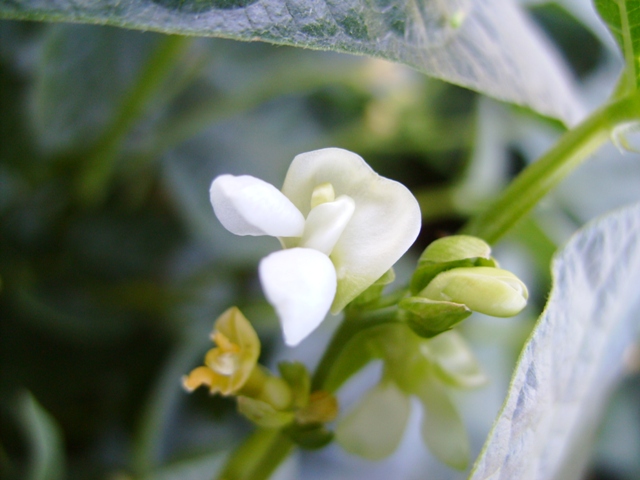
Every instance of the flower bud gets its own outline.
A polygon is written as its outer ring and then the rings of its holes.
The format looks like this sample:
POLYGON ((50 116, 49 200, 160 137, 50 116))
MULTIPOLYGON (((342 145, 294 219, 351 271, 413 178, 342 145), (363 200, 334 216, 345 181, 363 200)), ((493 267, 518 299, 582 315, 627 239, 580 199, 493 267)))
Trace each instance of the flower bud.
POLYGON ((418 261, 418 265, 411 281, 411 292, 416 293, 423 289, 437 275, 442 272, 453 268, 479 266, 498 267, 497 263, 491 256, 491 248, 486 242, 479 238, 466 235, 454 235, 435 240, 425 250, 418 261))
POLYGON ((470 310, 497 317, 508 317, 516 315, 526 306, 528 295, 527 287, 514 274, 502 269, 490 267, 464 267, 451 269, 439 274, 421 291, 419 295, 432 300, 457 303, 466 305, 470 310))

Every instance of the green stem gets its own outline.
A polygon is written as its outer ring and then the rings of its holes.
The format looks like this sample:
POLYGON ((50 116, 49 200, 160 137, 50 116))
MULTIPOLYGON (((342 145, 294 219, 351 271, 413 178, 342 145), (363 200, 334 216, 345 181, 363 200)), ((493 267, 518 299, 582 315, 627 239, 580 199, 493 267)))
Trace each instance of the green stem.
POLYGON ((461 232, 483 238, 490 243, 494 243, 510 229, 517 221, 525 216, 538 202, 544 196, 607 140, 616 126, 627 122, 640 120, 640 92, 634 94, 609 104, 598 110, 578 126, 564 134, 553 148, 528 167, 507 187, 499 198, 484 212, 471 219, 461 232))
POLYGON ((86 160, 80 181, 79 192, 82 198, 90 202, 98 201, 103 198, 114 167, 114 162, 124 139, 134 124, 144 113, 149 103, 163 85, 168 75, 172 72, 176 62, 184 52, 192 40, 188 37, 178 36, 166 36, 161 39, 159 44, 142 70, 136 83, 122 102, 113 120, 86 160))
POLYGON ((220 480, 266 480, 286 458, 292 450, 294 445, 290 437, 276 429, 258 429, 241 445, 235 450, 224 468, 217 477, 220 480))
POLYGON ((330 342, 323 355, 320 361, 312 379, 312 391, 316 390, 325 389, 325 382, 329 375, 335 362, 338 358, 340 353, 348 342, 357 334, 366 328, 370 328, 379 325, 395 321, 397 314, 397 307, 393 306, 377 310, 361 312, 346 312, 345 318, 333 335, 330 342))

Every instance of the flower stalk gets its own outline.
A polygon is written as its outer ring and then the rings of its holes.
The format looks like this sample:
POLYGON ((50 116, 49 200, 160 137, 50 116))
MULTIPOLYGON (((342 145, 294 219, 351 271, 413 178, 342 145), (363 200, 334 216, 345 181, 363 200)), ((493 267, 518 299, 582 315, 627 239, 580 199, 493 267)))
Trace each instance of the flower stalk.
POLYGON ((597 110, 574 129, 567 131, 553 147, 538 160, 530 165, 512 182, 489 208, 471 219, 460 233, 477 236, 492 244, 499 240, 519 220, 528 214, 543 197, 609 139, 617 126, 634 121, 640 120, 640 90, 630 95, 608 104, 597 110))

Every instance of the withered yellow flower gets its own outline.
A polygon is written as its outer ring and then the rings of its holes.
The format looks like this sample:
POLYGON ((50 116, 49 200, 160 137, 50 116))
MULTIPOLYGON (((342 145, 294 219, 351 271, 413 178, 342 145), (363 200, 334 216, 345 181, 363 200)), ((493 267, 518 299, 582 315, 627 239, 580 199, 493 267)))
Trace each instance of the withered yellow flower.
POLYGON ((219 393, 223 395, 230 395, 240 391, 256 368, 257 362, 260 352, 260 340, 250 323, 237 307, 231 307, 216 320, 211 337, 216 346, 207 352, 204 366, 200 366, 191 371, 189 375, 183 377, 183 387, 190 392, 203 385, 207 386, 212 394, 219 393))

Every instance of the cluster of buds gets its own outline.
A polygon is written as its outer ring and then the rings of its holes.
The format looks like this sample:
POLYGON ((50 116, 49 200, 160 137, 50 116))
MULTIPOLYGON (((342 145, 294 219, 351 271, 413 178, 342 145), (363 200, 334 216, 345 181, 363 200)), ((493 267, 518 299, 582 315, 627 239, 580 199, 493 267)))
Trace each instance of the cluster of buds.
POLYGON ((511 317, 523 310, 527 303, 528 291, 524 283, 512 273, 499 267, 498 263, 491 255, 491 248, 487 243, 476 237, 460 235, 441 238, 429 245, 421 256, 411 282, 411 296, 400 301, 399 305, 405 321, 420 336, 430 338, 448 330, 475 312, 498 317, 511 317))
POLYGON ((410 285, 411 295, 400 300, 398 314, 400 322, 383 325, 363 332, 341 353, 347 366, 349 357, 368 356, 362 363, 377 358, 382 360, 384 366, 381 381, 338 424, 335 437, 346 450, 372 460, 384 458, 396 449, 403 435, 411 410, 410 397, 417 398, 422 406, 422 438, 432 453, 444 463, 454 468, 466 469, 470 455, 469 441, 461 418, 450 396, 451 389, 474 388, 484 384, 486 378, 472 352, 460 334, 451 329, 474 312, 500 317, 515 316, 526 306, 528 294, 526 286, 512 273, 499 268, 488 244, 477 237, 461 235, 442 238, 430 244, 421 256, 410 285))

